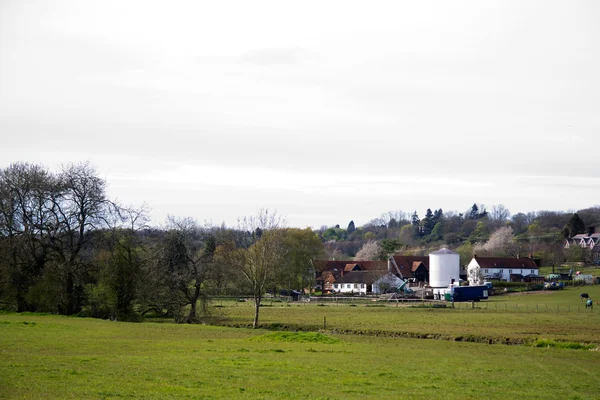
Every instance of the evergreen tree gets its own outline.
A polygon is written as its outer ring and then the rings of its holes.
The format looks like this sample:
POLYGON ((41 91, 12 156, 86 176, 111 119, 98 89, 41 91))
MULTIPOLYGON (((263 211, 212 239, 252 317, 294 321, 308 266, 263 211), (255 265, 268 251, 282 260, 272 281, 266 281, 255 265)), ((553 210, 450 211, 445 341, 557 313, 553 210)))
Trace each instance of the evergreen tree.
POLYGON ((573 237, 577 234, 585 232, 585 224, 583 220, 579 216, 577 213, 574 213, 567 224, 565 226, 563 230, 563 235, 567 238, 573 237))
POLYGON ((435 210, 434 214, 433 215, 433 219, 434 225, 441 221, 443 217, 443 210, 440 208, 439 210, 435 210))
POLYGON ((478 219, 479 217, 479 209, 477 205, 477 204, 474 203, 469 214, 468 219, 478 219))
POLYGON ((416 211, 415 210, 411 218, 411 222, 413 226, 419 226, 420 224, 420 220, 416 211))
POLYGON ((355 224, 353 220, 352 219, 348 225, 347 230, 348 235, 349 235, 356 230, 355 224))
POLYGON ((423 228, 423 234, 425 235, 429 235, 433 229, 435 225, 434 217, 433 213, 431 209, 427 209, 426 214, 422 222, 423 228))

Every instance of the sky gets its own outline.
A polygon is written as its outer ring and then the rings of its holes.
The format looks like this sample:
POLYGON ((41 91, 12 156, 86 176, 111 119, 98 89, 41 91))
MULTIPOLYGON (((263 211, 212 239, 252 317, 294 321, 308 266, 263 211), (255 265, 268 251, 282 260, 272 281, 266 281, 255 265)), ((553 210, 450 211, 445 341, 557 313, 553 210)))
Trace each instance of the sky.
POLYGON ((464 211, 476 204, 503 204, 513 213, 540 210, 575 210, 600 204, 600 1, 530 1, 299 1, 68 1, 0 0, 0 169, 20 160, 56 169, 69 162, 90 161, 106 181, 108 195, 124 204, 149 205, 153 224, 162 224, 168 215, 191 217, 205 223, 235 225, 237 219, 267 207, 285 217, 288 226, 361 225, 385 212, 402 210, 423 216, 427 208, 464 211))

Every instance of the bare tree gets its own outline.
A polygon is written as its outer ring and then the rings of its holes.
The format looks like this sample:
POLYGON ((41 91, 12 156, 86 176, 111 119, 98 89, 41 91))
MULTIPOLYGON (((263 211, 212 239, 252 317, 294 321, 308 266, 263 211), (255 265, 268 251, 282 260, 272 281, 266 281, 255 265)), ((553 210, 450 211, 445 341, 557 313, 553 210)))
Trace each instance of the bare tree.
POLYGON ((110 227, 103 236, 105 242, 103 248, 96 257, 103 267, 98 280, 98 285, 106 287, 107 291, 108 304, 112 320, 136 320, 139 316, 134 311, 133 305, 141 285, 143 267, 147 260, 143 245, 144 238, 139 232, 147 227, 149 210, 146 204, 139 208, 130 207, 120 207, 115 205, 111 210, 110 227))
POLYGON ((59 228, 55 235, 50 236, 52 245, 57 255, 56 271, 60 278, 62 289, 62 295, 59 304, 60 312, 68 315, 78 312, 81 308, 83 297, 83 288, 88 270, 91 264, 91 257, 92 235, 94 231, 108 226, 108 214, 111 203, 107 198, 105 192, 105 181, 99 177, 94 167, 89 163, 66 165, 58 176, 60 188, 60 192, 53 197, 53 212, 59 223, 59 228))
POLYGON ((16 300, 16 311, 34 311, 36 307, 27 299, 29 290, 39 282, 50 259, 51 253, 48 243, 49 235, 57 230, 57 219, 53 216, 51 198, 57 189, 55 176, 41 166, 24 163, 15 163, 0 172, 0 295, 10 304, 9 298, 16 300))
POLYGON ((491 210, 489 213, 489 217, 492 222, 498 227, 499 227, 506 223, 510 217, 510 212, 504 205, 500 204, 492 206, 491 210))
POLYGON ((258 327, 260 305, 263 297, 268 289, 274 286, 278 270, 284 262, 285 250, 281 229, 284 223, 278 213, 271 213, 265 209, 261 209, 255 217, 248 217, 239 221, 239 232, 246 232, 246 240, 239 241, 242 246, 230 252, 229 261, 230 265, 238 270, 250 286, 250 290, 254 300, 255 312, 253 324, 254 328, 258 327), (250 243, 247 248, 242 245, 250 243))
POLYGON ((157 262, 161 264, 159 276, 163 279, 170 295, 170 305, 177 322, 185 322, 192 323, 197 321, 197 305, 200 300, 202 307, 205 312, 208 296, 205 290, 205 283, 209 280, 213 265, 213 259, 216 248, 216 241, 210 230, 202 230, 192 218, 179 218, 169 217, 166 235, 159 249, 159 255, 157 262), (184 310, 189 305, 189 312, 187 316, 183 316, 184 310))

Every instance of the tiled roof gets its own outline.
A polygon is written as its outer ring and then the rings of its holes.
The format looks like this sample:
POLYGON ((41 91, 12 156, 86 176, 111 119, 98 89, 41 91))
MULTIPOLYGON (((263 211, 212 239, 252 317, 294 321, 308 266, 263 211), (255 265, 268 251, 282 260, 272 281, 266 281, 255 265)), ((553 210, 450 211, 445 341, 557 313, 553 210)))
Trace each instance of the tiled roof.
POLYGON ((420 261, 413 261, 411 269, 411 272, 415 272, 423 263, 420 261))
POLYGON ((371 284, 379 279, 383 276, 387 274, 387 271, 354 271, 345 274, 341 277, 335 280, 335 283, 360 283, 371 284))
POLYGON ((424 266, 428 269, 429 269, 429 256, 393 256, 394 260, 400 269, 400 267, 407 268, 410 266, 412 266, 413 262, 418 261, 422 262, 424 266))
POLYGON ((344 272, 349 272, 355 270, 353 269, 357 267, 357 264, 355 263, 351 264, 346 264, 344 268, 344 272))
POLYGON ((538 267, 533 259, 529 258, 511 258, 489 257, 475 257, 475 259, 481 268, 485 268, 492 269, 490 268, 511 269, 538 269, 538 267))

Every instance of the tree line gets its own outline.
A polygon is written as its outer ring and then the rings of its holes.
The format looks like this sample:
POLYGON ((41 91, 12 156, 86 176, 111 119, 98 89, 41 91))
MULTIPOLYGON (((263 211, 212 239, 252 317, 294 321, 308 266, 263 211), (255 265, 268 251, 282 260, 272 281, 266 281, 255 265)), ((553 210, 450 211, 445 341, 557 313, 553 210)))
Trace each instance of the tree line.
POLYGON ((554 211, 542 211, 512 214, 504 205, 494 205, 489 210, 482 204, 474 204, 463 212, 449 211, 427 208, 422 219, 417 212, 394 211, 385 213, 358 228, 352 220, 345 229, 337 225, 333 227, 322 226, 319 231, 329 257, 337 259, 360 259, 371 260, 384 259, 391 254, 399 252, 416 255, 424 255, 433 250, 445 246, 457 251, 461 256, 461 262, 468 262, 475 251, 478 255, 501 256, 527 256, 532 255, 551 265, 557 265, 565 261, 591 262, 591 252, 575 246, 564 250, 564 241, 578 234, 594 232, 600 225, 600 207, 593 207, 572 212, 554 211), (493 246, 499 237, 510 238, 511 246, 493 246), (491 240, 491 244, 483 245, 491 240))
POLYGON ((169 217, 164 228, 150 227, 147 207, 124 206, 106 196, 106 183, 90 163, 70 164, 53 173, 41 165, 17 163, 0 170, 0 307, 6 310, 48 312, 69 315, 78 314, 121 320, 136 320, 148 315, 171 316, 178 322, 196 322, 214 295, 244 295, 254 299, 256 313, 253 325, 258 325, 259 305, 265 293, 278 291, 282 288, 302 290, 313 287, 315 276, 312 260, 323 256, 323 243, 317 234, 310 229, 286 228, 280 216, 267 210, 260 210, 256 216, 243 218, 236 228, 203 226, 191 218, 169 217))
POLYGON ((262 209, 256 215, 240 219, 237 227, 201 225, 192 218, 170 216, 163 227, 149 226, 149 209, 144 205, 137 207, 121 204, 107 197, 106 183, 90 163, 70 164, 53 173, 40 164, 16 163, 0 170, 0 308, 19 312, 30 311, 58 313, 66 315, 80 314, 122 320, 135 320, 148 315, 168 316, 179 322, 195 322, 206 310, 211 298, 222 295, 251 297, 255 307, 254 326, 258 324, 259 306, 266 293, 276 293, 283 289, 303 291, 314 287, 315 272, 312 261, 316 259, 383 259, 395 253, 420 255, 444 245, 458 251, 467 262, 473 254, 515 256, 533 254, 554 265, 564 261, 585 261, 590 254, 576 245, 566 252, 563 248, 564 238, 588 231, 600 223, 600 207, 590 208, 573 213, 546 211, 511 214, 503 205, 494 206, 488 211, 484 205, 474 204, 463 213, 428 208, 421 219, 417 212, 388 212, 362 226, 350 221, 346 228, 325 226, 318 230, 287 228, 280 215, 262 209))

